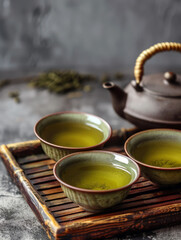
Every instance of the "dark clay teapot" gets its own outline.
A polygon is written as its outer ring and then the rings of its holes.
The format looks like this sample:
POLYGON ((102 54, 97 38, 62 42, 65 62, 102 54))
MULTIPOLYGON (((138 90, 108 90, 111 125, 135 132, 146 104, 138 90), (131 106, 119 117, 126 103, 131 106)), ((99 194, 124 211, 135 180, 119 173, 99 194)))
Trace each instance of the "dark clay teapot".
POLYGON ((162 51, 168 51, 172 50, 181 52, 181 43, 170 43, 166 42, 164 43, 159 43, 142 52, 137 59, 134 70, 135 79, 123 90, 112 82, 107 82, 103 84, 104 88, 110 91, 112 98, 113 107, 117 114, 126 119, 132 123, 136 126, 141 129, 156 128, 174 128, 181 129, 181 75, 177 75, 171 72, 167 72, 163 74, 148 75, 143 77, 144 69, 144 63, 155 54, 162 51))

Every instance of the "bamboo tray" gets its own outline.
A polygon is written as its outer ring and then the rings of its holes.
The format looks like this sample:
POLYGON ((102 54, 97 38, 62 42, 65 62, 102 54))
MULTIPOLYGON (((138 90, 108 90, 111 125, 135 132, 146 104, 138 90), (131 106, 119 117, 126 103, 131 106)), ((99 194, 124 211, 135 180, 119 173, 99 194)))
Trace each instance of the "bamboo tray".
MULTIPOLYGON (((127 198, 119 205, 110 211, 99 214, 88 213, 80 207, 73 203, 64 195, 58 182, 53 176, 52 169, 55 162, 44 154, 41 148, 39 140, 25 142, 5 145, 0 146, 0 154, 9 173, 16 184, 17 184, 26 200, 41 223, 50 239, 88 239, 109 238, 119 234, 119 236, 125 233, 136 231, 143 231, 158 228, 165 226, 179 224, 181 221, 181 193, 180 188, 162 189, 154 185, 149 181, 141 177, 136 184, 134 184, 127 198)), ((123 153, 123 142, 132 132, 117 131, 110 144, 105 147, 105 149, 123 153), (119 145, 115 147, 115 139, 119 139, 119 145)))

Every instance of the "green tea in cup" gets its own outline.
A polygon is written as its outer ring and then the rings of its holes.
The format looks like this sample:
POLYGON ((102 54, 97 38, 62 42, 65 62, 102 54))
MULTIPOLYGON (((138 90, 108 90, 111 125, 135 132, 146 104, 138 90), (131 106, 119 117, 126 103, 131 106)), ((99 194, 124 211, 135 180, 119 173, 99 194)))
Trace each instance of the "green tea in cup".
POLYGON ((57 161, 64 156, 74 152, 86 151, 96 149, 102 149, 105 143, 111 138, 112 134, 112 130, 109 124, 103 119, 97 116, 91 114, 80 112, 74 112, 68 111, 66 112, 60 112, 45 116, 37 122, 34 128, 35 135, 37 136, 41 143, 42 148, 47 155, 51 158, 57 161))
POLYGON ((87 151, 70 154, 60 159, 54 166, 53 171, 55 178, 59 181, 63 191, 68 198, 82 207, 86 210, 92 212, 98 212, 112 207, 122 202, 128 194, 131 187, 138 179, 140 175, 140 170, 137 164, 132 160, 124 155, 119 154, 117 153, 99 150, 95 150, 93 151, 87 151))
POLYGON ((126 154, 136 162, 138 163, 144 176, 156 184, 164 187, 169 186, 176 185, 181 183, 181 131, 174 129, 148 129, 150 130, 141 131, 129 137, 125 142, 124 147, 126 154))
POLYGON ((80 188, 92 190, 108 190, 123 187, 126 185, 128 185, 131 180, 131 173, 122 167, 114 167, 113 165, 100 163, 95 161, 95 162, 89 161, 91 162, 84 160, 86 161, 83 160, 79 162, 71 163, 73 164, 69 165, 61 171, 61 177, 63 181, 70 185, 80 188))
POLYGON ((142 162, 149 165, 166 168, 170 168, 181 167, 181 142, 172 141, 168 140, 158 139, 160 140, 153 140, 145 141, 139 144, 134 148, 132 150, 132 155, 133 155, 135 159, 137 159, 142 162))
POLYGON ((104 135, 102 130, 95 125, 90 125, 89 123, 75 122, 72 121, 62 122, 58 122, 52 123, 44 127, 41 134, 42 138, 51 143, 56 145, 70 147, 87 147, 95 145, 99 143, 103 140, 104 135))

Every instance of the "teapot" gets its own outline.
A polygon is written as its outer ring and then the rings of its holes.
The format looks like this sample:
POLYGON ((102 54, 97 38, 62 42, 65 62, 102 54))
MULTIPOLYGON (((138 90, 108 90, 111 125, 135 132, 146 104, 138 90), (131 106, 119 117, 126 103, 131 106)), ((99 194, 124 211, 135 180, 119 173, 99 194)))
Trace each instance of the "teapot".
POLYGON ((124 90, 112 82, 106 82, 103 84, 103 88, 108 89, 112 97, 112 101, 113 107, 116 113, 123 118, 134 124, 137 128, 141 129, 158 128, 172 128, 181 129, 181 76, 171 72, 162 73, 144 76, 144 66, 145 62, 155 54, 160 52, 167 51, 177 51, 181 52, 181 43, 169 42, 165 42, 156 44, 145 50, 140 54, 136 60, 134 71, 135 80, 132 80, 129 84, 124 90))

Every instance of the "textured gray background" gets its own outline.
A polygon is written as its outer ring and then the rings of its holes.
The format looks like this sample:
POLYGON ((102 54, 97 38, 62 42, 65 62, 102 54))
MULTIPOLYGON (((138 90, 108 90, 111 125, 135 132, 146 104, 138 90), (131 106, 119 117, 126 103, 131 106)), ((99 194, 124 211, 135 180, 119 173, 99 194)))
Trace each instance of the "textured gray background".
MULTIPOLYGON (((181 36, 180 26, 181 20, 181 1, 177 0, 75 0, 33 0, 29 1, 19 0, 0 0, 0 70, 7 71, 12 71, 18 69, 28 70, 31 69, 36 70, 54 68, 74 68, 79 70, 110 71, 132 71, 137 57, 143 50, 158 42, 169 41, 181 42, 181 36)), ((163 53, 150 60, 147 69, 153 71, 160 69, 167 70, 173 66, 179 68, 181 57, 178 53, 163 53)))

